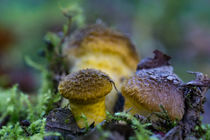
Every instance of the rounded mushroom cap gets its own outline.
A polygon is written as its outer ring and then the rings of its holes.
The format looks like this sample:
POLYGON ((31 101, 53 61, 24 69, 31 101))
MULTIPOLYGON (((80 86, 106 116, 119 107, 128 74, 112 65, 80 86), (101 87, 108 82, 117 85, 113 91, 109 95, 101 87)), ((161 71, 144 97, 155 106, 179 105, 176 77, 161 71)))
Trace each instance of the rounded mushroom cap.
POLYGON ((85 103, 87 100, 88 104, 89 102, 93 102, 108 94, 112 89, 112 84, 110 78, 104 73, 98 70, 92 69, 85 69, 77 72, 72 73, 66 76, 59 84, 58 89, 61 95, 66 98, 73 102, 81 102, 85 103))
POLYGON ((184 104, 183 93, 179 87, 181 80, 175 75, 170 67, 166 66, 165 67, 161 67, 152 69, 145 69, 137 71, 136 75, 127 80, 125 84, 123 85, 122 90, 122 94, 137 104, 142 106, 145 109, 151 112, 161 112, 160 105, 164 106, 162 107, 167 111, 170 118, 173 119, 181 119, 184 113, 184 104))
POLYGON ((129 38, 122 34, 116 31, 114 31, 100 24, 94 24, 96 25, 91 25, 85 28, 78 31, 72 36, 71 36, 70 40, 66 41, 64 46, 64 55, 70 56, 71 55, 78 57, 82 56, 88 53, 93 53, 112 54, 118 56, 122 59, 125 64, 134 69, 135 69, 137 64, 138 64, 138 55, 135 49, 135 47, 129 38))

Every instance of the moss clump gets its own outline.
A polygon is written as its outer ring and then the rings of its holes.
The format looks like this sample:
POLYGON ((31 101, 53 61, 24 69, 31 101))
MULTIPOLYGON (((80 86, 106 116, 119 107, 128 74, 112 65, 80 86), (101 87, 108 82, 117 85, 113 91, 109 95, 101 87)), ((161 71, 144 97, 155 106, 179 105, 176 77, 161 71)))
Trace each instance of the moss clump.
POLYGON ((156 139, 155 137, 153 138, 150 137, 152 134, 153 133, 146 128, 147 127, 151 125, 150 123, 146 123, 144 124, 140 123, 140 121, 135 117, 134 116, 124 112, 121 112, 117 113, 113 114, 115 115, 108 114, 108 118, 107 121, 112 121, 114 120, 120 122, 118 121, 125 122, 128 124, 126 125, 130 125, 134 131, 135 132, 135 136, 129 137, 133 140, 140 140, 142 139, 147 140, 152 139, 156 139))
POLYGON ((17 86, 13 86, 12 88, 6 90, 0 89, 0 124, 2 128, 1 130, 0 128, 0 138, 3 139, 29 139, 29 135, 31 139, 36 138, 40 139, 49 134, 44 132, 45 124, 45 120, 44 116, 47 112, 53 108, 53 104, 59 100, 61 95, 57 94, 53 94, 53 93, 49 91, 45 93, 40 93, 36 96, 32 98, 32 97, 29 99, 28 95, 24 94, 23 92, 19 91, 17 86), (25 127, 21 126, 19 122, 23 121, 21 120, 27 120, 32 123, 27 127, 25 127))

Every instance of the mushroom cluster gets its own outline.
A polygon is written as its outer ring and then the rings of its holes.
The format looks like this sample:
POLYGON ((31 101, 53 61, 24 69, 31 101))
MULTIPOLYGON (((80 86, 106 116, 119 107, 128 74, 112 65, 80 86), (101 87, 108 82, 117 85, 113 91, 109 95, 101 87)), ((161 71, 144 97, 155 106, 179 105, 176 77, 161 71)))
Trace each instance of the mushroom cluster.
MULTIPOLYGON (((116 31, 114 31, 100 24, 94 24, 96 25, 91 25, 74 33, 66 42, 65 40, 63 52, 67 59, 71 67, 70 71, 75 72, 82 69, 91 68, 100 70, 108 74, 112 78, 115 83, 117 88, 120 89, 122 84, 122 79, 128 77, 129 77, 135 73, 136 66, 139 61, 137 53, 134 46, 128 37, 116 31)), ((106 107, 109 112, 113 112, 113 109, 118 97, 114 89, 106 98, 106 107)))
POLYGON ((88 125, 93 123, 97 124, 106 119, 106 111, 113 112, 113 108, 117 99, 117 91, 112 90, 112 86, 113 80, 119 90, 120 88, 123 96, 124 96, 125 100, 124 110, 130 110, 129 113, 134 114, 139 114, 147 117, 156 112, 162 112, 160 105, 165 109, 172 120, 178 119, 179 120, 183 117, 184 111, 184 105, 183 92, 180 86, 182 82, 178 76, 173 73, 173 67, 168 62, 170 57, 156 50, 154 58, 147 58, 142 60, 140 64, 138 64, 138 56, 132 43, 127 37, 118 32, 112 30, 101 25, 92 25, 75 33, 69 40, 65 41, 63 52, 71 66, 70 70, 70 74, 66 76, 60 81, 58 89, 62 96, 68 99, 70 103, 70 107, 79 127, 81 128, 85 127, 84 119, 80 118, 83 114, 87 117, 88 125), (123 83, 122 78, 127 78, 123 83), (135 70, 137 66, 137 71, 135 70))

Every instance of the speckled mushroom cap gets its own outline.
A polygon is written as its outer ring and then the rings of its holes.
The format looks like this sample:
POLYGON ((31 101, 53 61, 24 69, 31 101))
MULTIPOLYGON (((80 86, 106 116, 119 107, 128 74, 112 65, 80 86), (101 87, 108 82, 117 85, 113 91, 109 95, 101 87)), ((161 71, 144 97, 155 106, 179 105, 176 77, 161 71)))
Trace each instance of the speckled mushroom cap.
POLYGON ((115 55, 120 57, 123 61, 125 63, 130 67, 134 69, 135 69, 139 59, 138 60, 138 55, 136 51, 134 46, 129 38, 119 32, 111 30, 103 25, 99 24, 94 24, 96 25, 91 25, 74 33, 70 38, 70 39, 65 42, 64 49, 64 55, 70 56, 73 55, 77 57, 83 56, 84 55, 88 53, 98 53, 115 55))
POLYGON ((142 106, 147 110, 151 112, 157 112, 161 111, 159 105, 161 105, 167 110, 169 115, 171 119, 181 119, 184 113, 184 104, 183 93, 179 87, 181 81, 173 72, 173 70, 171 66, 163 66, 161 67, 149 69, 143 69, 136 72, 136 75, 127 80, 127 82, 123 85, 122 90, 122 92, 123 96, 127 97, 137 104, 138 104, 142 106))
POLYGON ((76 72, 72 73, 66 76, 59 84, 58 89, 61 95, 66 98, 73 102, 86 103, 86 102, 90 103, 91 101, 95 102, 93 101, 97 100, 106 95, 112 90, 112 84, 110 78, 104 73, 98 70, 92 69, 86 69, 76 72))

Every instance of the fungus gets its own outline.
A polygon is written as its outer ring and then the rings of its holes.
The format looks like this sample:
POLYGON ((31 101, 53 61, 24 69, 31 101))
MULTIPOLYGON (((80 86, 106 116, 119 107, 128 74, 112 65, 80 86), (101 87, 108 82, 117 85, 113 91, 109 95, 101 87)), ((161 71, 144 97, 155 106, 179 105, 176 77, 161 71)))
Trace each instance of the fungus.
MULTIPOLYGON (((121 33, 112 30, 100 24, 94 24, 96 25, 91 25, 74 33, 69 39, 65 41, 63 53, 67 57, 69 62, 71 66, 71 71, 74 72, 83 69, 87 68, 91 68, 98 69, 110 75, 110 76, 115 82, 116 85, 120 90, 121 86, 121 79, 130 76, 134 73, 139 60, 135 47, 132 43, 130 39, 121 33)), ((112 112, 118 96, 114 90, 106 97, 106 106, 109 112, 112 112)))
MULTIPOLYGON (((177 75, 173 74, 173 68, 169 64, 162 61, 160 65, 156 63, 152 63, 150 64, 154 66, 148 66, 148 68, 144 67, 146 60, 150 62, 153 59, 145 59, 142 64, 139 65, 136 75, 128 79, 122 87, 122 93, 125 98, 125 105, 124 109, 127 110, 131 108, 130 113, 133 114, 139 114, 147 117, 151 115, 152 112, 161 112, 160 104, 162 105, 167 112, 169 116, 172 120, 178 119, 178 120, 182 119, 184 112, 184 102, 182 88, 181 90, 180 86, 182 82, 177 75)), ((156 55, 154 59, 157 63, 157 59, 164 58, 163 54, 158 51, 155 51, 156 55), (158 53, 161 57, 157 56, 158 53)), ((168 57, 164 57, 168 59, 168 57)))
POLYGON ((88 125, 92 124, 94 121, 96 125, 97 124, 103 121, 106 117, 105 100, 105 96, 112 90, 112 86, 111 79, 104 73, 98 70, 90 69, 86 69, 76 72, 72 73, 66 76, 59 84, 58 89, 60 93, 63 97, 68 99, 70 103, 70 107, 79 127, 81 128, 85 127, 85 123, 83 118, 82 120, 81 116, 83 114, 87 117, 88 125))

